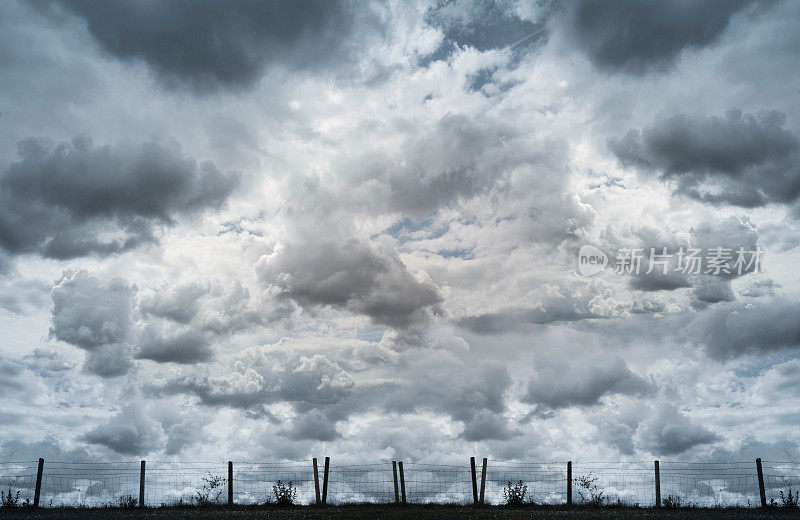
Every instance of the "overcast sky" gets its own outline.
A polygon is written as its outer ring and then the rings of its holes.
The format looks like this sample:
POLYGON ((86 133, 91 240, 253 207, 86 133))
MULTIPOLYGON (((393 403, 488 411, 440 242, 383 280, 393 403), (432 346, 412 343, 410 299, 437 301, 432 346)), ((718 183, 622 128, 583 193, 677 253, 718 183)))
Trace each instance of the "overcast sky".
POLYGON ((700 2, 491 1, 332 2, 8 0, 0 9, 0 458, 244 460, 296 459, 326 455, 348 461, 403 460, 441 462, 474 454, 500 460, 793 459, 800 456, 800 80, 800 2, 715 0, 700 2), (684 272, 617 273, 620 250, 662 248, 762 250, 760 266, 729 273, 684 272), (607 269, 589 278, 578 271, 578 250, 589 243, 610 256, 607 269))

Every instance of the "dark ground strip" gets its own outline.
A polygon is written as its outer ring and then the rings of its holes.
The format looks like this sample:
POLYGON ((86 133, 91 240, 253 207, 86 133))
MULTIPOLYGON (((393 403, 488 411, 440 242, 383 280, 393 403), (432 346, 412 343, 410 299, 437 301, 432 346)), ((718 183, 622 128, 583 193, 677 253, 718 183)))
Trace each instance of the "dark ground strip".
POLYGON ((95 509, 55 508, 0 510, 0 518, 56 520, 61 519, 119 520, 136 519, 205 519, 210 520, 245 519, 299 519, 322 520, 353 519, 394 519, 437 520, 454 518, 471 520, 496 519, 648 519, 658 520, 681 519, 713 520, 720 519, 752 520, 771 519, 800 519, 800 509, 725 509, 721 508, 661 510, 646 508, 546 508, 524 507, 520 508, 407 505, 403 506, 381 505, 344 505, 346 506, 274 508, 253 507, 211 508, 158 508, 141 510, 135 509, 101 508, 95 509))

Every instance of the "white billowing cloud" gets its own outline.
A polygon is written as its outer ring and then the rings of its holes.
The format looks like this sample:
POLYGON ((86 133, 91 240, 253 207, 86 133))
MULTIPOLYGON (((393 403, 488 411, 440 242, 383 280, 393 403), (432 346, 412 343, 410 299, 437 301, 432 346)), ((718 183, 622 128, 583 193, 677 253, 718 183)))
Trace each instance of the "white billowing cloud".
POLYGON ((52 290, 53 306, 50 335, 54 338, 86 350, 87 356, 84 367, 88 372, 104 376, 114 376, 124 374, 130 366, 130 351, 129 342, 133 333, 133 299, 137 287, 127 285, 123 279, 114 279, 106 284, 85 270, 71 272, 66 272, 52 290))

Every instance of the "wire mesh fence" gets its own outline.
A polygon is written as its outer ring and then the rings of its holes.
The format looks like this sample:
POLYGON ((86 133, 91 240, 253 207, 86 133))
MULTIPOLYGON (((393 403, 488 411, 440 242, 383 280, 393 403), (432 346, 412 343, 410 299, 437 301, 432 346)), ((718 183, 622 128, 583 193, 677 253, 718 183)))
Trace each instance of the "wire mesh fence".
MULTIPOLYGON (((42 475, 40 505, 49 506, 58 506, 65 505, 90 507, 109 506, 125 506, 124 501, 138 495, 139 463, 125 463, 63 462, 55 461, 47 463, 46 470, 42 475)), ((33 472, 30 480, 31 484, 26 497, 33 502, 36 477, 36 463, 33 463, 33 472)))
MULTIPOLYGON (((228 462, 191 462, 147 461, 144 476, 144 490, 140 488, 141 462, 70 462, 48 461, 44 464, 39 487, 39 506, 128 507, 138 506, 142 495, 146 506, 222 504, 266 504, 276 501, 275 487, 282 486, 290 491, 294 504, 313 504, 319 500, 332 504, 355 503, 390 503, 404 498, 408 503, 472 503, 482 496, 486 504, 505 504, 509 485, 525 490, 525 501, 543 505, 567 504, 570 496, 573 504, 648 506, 659 505, 656 490, 660 491, 661 505, 679 507, 758 506, 762 504, 758 473, 754 462, 660 462, 658 486, 653 461, 633 462, 572 462, 569 480, 566 462, 488 461, 484 473, 479 459, 474 474, 468 459, 462 464, 406 463, 393 467, 391 462, 338 465, 332 460, 326 473, 321 459, 316 479, 311 460, 275 462, 233 462, 230 482, 228 462)), ((38 461, 0 461, 0 489, 3 493, 3 507, 32 504, 36 496, 38 461)), ((788 497, 800 490, 800 462, 762 461, 764 497, 767 504, 785 505, 788 497)))
POLYGON ((275 500, 273 488, 279 482, 286 486, 291 485, 296 492, 295 504, 311 504, 315 502, 315 490, 313 472, 311 461, 292 461, 290 462, 260 463, 246 462, 234 462, 234 502, 245 504, 263 504, 275 500))
POLYGON ((535 503, 548 505, 567 503, 567 462, 537 462, 491 461, 487 466, 485 492, 484 499, 486 503, 499 504, 505 502, 504 490, 508 484, 515 485, 521 482, 526 488, 526 499, 535 503))
POLYGON ((652 461, 646 462, 573 462, 573 500, 577 503, 627 505, 651 506, 655 504, 655 480, 654 465, 652 461))
POLYGON ((772 503, 780 505, 784 505, 788 498, 788 494, 795 493, 794 503, 797 508, 798 491, 800 491, 800 462, 763 461, 764 480, 765 492, 768 503, 772 503))
POLYGON ((701 463, 661 462, 661 484, 663 501, 668 505, 681 506, 751 506, 760 505, 760 499, 757 475, 753 461, 723 463, 707 462, 701 463))
MULTIPOLYGON (((154 461, 147 463, 144 503, 151 506, 163 506, 197 504, 207 504, 224 503, 227 499, 227 463, 193 462, 182 463, 154 461)), ((138 490, 138 472, 136 486, 138 490)))
POLYGON ((391 463, 381 463, 377 464, 349 465, 340 466, 333 464, 330 468, 327 501, 336 504, 349 502, 360 503, 364 502, 383 503, 394 501, 393 478, 391 463))
POLYGON ((462 466, 452 465, 417 464, 408 463, 404 466, 406 495, 408 503, 467 503, 473 500, 472 493, 472 480, 470 466, 466 464, 462 466))
POLYGON ((5 506, 7 500, 12 500, 20 504, 32 503, 34 499, 34 493, 37 474, 38 461, 24 461, 20 462, 10 461, 5 462, 0 462, 0 491, 4 493, 3 505, 5 506))

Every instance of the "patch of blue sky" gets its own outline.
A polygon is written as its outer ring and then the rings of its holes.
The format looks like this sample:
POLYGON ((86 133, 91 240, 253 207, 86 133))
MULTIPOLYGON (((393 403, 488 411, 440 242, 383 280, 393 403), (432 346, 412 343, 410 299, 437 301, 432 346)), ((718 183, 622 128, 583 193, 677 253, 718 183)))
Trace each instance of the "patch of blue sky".
POLYGON ((733 370, 737 377, 757 377, 767 370, 777 365, 800 358, 800 353, 796 352, 786 352, 788 353, 775 354, 765 359, 754 359, 750 362, 738 366, 733 370))
MULTIPOLYGON (((437 225, 432 217, 417 221, 405 217, 383 231, 381 234, 386 234, 396 239, 401 245, 413 240, 430 239, 434 239, 442 237, 449 229, 450 225, 447 223, 437 225)), ((376 238, 379 234, 375 234, 371 238, 376 238)))

